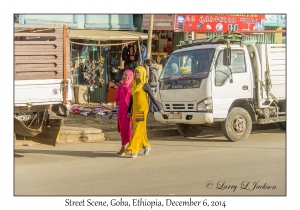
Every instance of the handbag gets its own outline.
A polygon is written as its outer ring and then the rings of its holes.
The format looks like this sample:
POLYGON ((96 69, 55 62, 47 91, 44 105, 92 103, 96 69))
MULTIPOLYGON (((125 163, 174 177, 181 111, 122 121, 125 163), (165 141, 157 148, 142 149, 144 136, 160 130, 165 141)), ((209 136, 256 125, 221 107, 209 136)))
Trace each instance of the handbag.
POLYGON ((138 121, 144 121, 144 112, 142 111, 136 111, 135 114, 135 120, 138 121))

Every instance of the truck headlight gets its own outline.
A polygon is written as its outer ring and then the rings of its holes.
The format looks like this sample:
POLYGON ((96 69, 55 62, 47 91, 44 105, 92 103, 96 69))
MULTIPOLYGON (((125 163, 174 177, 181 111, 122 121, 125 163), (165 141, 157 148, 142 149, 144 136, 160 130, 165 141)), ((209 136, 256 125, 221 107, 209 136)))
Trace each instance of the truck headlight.
POLYGON ((201 101, 197 104, 197 110, 200 111, 211 112, 213 107, 212 100, 210 96, 209 98, 207 98, 201 101))

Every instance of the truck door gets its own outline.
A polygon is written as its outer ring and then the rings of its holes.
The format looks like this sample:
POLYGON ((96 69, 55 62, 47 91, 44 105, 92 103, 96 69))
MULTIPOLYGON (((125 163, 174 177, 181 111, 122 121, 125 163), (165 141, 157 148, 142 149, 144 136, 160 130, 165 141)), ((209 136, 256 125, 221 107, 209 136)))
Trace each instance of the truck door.
POLYGON ((223 66, 223 49, 219 53, 213 71, 212 84, 212 88, 213 110, 214 118, 226 118, 229 108, 233 101, 237 99, 248 98, 252 98, 252 78, 251 67, 245 55, 247 55, 244 49, 232 49, 231 56, 231 66, 223 66))

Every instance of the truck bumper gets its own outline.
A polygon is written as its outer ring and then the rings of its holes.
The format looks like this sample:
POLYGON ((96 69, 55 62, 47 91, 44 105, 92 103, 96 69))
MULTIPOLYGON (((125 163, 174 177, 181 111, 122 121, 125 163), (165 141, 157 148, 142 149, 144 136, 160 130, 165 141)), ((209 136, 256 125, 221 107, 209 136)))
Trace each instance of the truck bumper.
POLYGON ((169 113, 170 112, 165 112, 163 117, 159 112, 155 112, 154 115, 155 120, 156 120, 163 123, 170 124, 174 123, 193 124, 200 124, 213 123, 213 114, 211 113, 204 113, 186 112, 182 112, 182 118, 180 119, 168 119, 167 117, 169 113), (165 115, 165 119, 164 117, 165 115))

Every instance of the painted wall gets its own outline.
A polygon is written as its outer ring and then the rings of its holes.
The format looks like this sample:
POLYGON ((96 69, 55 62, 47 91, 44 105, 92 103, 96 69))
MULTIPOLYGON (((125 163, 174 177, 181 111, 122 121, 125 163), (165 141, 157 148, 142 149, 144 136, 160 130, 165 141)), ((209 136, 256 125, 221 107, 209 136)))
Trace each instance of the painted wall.
POLYGON ((96 15, 86 14, 88 15, 83 14, 77 15, 78 14, 53 15, 55 14, 39 15, 36 14, 30 15, 31 14, 19 15, 19 24, 36 24, 45 25, 45 24, 49 25, 66 24, 71 28, 86 29, 106 29, 129 30, 133 30, 133 14, 106 14, 96 15))
POLYGON ((138 32, 143 32, 142 27, 142 21, 143 15, 141 14, 135 14, 134 13, 133 18, 134 27, 136 27, 138 32))

